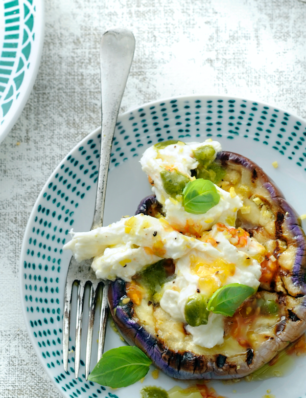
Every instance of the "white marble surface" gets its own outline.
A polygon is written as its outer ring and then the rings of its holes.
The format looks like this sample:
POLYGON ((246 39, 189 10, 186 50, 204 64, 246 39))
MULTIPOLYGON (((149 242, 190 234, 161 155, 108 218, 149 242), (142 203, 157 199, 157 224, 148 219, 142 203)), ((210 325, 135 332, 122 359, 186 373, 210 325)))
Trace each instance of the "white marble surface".
POLYGON ((36 199, 46 180, 60 161, 75 144, 100 124, 99 65, 98 49, 100 36, 108 27, 123 26, 133 29, 137 42, 137 48, 122 107, 125 110, 155 99, 193 93, 229 94, 268 102, 306 118, 306 4, 300 0, 91 0, 46 0, 46 25, 45 42, 41 66, 33 92, 18 122, 0 147, 0 339, 0 397, 38 398, 61 397, 39 363, 28 336, 21 311, 19 287, 19 259, 22 240, 28 217, 36 199))

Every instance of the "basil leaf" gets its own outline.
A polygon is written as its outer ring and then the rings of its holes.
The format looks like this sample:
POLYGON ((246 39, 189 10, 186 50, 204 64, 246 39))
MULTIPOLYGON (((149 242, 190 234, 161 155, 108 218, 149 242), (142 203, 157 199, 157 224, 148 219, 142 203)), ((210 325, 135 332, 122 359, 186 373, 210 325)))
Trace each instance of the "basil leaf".
POLYGON ((187 323, 191 326, 196 327, 202 325, 207 325, 208 321, 209 312, 206 307, 207 305, 207 301, 206 297, 202 294, 198 294, 189 297, 185 305, 184 310, 185 318, 187 323))
POLYGON ((154 147, 157 149, 162 149, 170 145, 178 144, 179 143, 185 145, 185 143, 181 141, 177 140, 169 140, 167 141, 163 141, 155 144, 154 147))
POLYGON ((189 182, 184 189, 183 194, 183 205, 186 212, 194 214, 203 214, 219 203, 220 199, 220 196, 215 186, 211 181, 202 179, 196 179, 196 180, 189 182))
POLYGON ((122 346, 105 352, 102 357, 88 377, 88 380, 95 382, 101 385, 117 388, 126 387, 138 381, 146 375, 152 362, 138 347, 122 346))
POLYGON ((222 287, 216 291, 210 299, 207 306, 208 310, 214 313, 219 314, 226 316, 233 316, 235 312, 244 301, 249 297, 255 293, 255 289, 243 284, 236 283, 232 283, 222 287))

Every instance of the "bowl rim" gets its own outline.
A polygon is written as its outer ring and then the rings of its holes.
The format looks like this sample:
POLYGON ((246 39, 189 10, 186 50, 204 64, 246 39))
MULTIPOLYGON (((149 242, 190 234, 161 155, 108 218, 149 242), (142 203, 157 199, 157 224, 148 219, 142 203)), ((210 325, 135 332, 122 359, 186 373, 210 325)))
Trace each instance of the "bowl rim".
POLYGON ((306 124, 306 118, 296 115, 296 111, 288 110, 290 111, 284 109, 273 102, 266 102, 261 100, 259 97, 257 100, 255 95, 254 98, 244 97, 236 95, 233 96, 228 94, 210 94, 194 93, 196 94, 184 95, 180 95, 168 97, 164 97, 160 99, 150 101, 145 103, 141 106, 134 106, 130 108, 126 111, 120 114, 119 114, 118 118, 124 117, 131 113, 136 111, 140 108, 146 108, 150 106, 156 105, 162 102, 174 100, 179 100, 190 99, 194 98, 206 100, 211 99, 227 99, 240 100, 244 100, 248 102, 255 102, 259 105, 267 106, 271 108, 273 107, 282 112, 287 113, 306 124))
POLYGON ((6 114, 6 119, 2 126, 0 126, 0 146, 2 141, 6 138, 9 133, 18 120, 28 100, 33 88, 34 84, 36 80, 40 65, 41 61, 44 41, 45 27, 45 0, 35 0, 34 6, 36 7, 35 18, 35 24, 37 24, 37 29, 36 33, 35 40, 36 44, 35 46, 36 56, 31 62, 30 67, 21 88, 20 94, 17 100, 16 108, 15 112, 9 111, 7 115, 6 114))

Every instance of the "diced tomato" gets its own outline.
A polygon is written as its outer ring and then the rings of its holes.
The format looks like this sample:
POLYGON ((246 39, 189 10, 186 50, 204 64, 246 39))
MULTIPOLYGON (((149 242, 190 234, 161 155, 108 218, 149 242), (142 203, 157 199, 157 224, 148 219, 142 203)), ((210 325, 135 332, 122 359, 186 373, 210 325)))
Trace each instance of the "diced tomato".
POLYGON ((247 348, 251 346, 251 341, 248 341, 248 337, 249 333, 248 333, 251 329, 253 323, 259 314, 260 312, 260 307, 257 306, 257 301, 251 298, 244 302, 240 308, 234 315, 231 320, 232 323, 230 329, 230 335, 243 347, 247 348))
POLYGON ((274 262, 266 258, 261 264, 262 274, 260 278, 260 282, 265 283, 271 283, 275 278, 278 271, 279 267, 278 263, 275 261, 274 262))
POLYGON ((217 245, 218 245, 216 240, 214 238, 207 236, 202 237, 201 239, 203 242, 211 244, 213 247, 217 247, 217 245))
POLYGON ((239 248, 241 248, 247 245, 248 241, 249 233, 240 228, 239 227, 237 231, 238 239, 238 244, 236 246, 239 248))
POLYGON ((231 236, 229 239, 230 242, 238 248, 241 248, 247 245, 248 241, 249 233, 241 228, 236 229, 231 227, 229 228, 224 225, 225 224, 218 223, 217 226, 218 231, 222 232, 227 231, 231 236))
POLYGON ((139 285, 134 281, 131 282, 126 284, 126 287, 127 295, 131 300, 131 301, 137 305, 140 305, 141 302, 143 297, 143 290, 140 285, 139 285))
POLYGON ((217 230, 222 232, 226 230, 228 230, 228 229, 225 225, 221 223, 217 223, 216 226, 217 226, 217 230))

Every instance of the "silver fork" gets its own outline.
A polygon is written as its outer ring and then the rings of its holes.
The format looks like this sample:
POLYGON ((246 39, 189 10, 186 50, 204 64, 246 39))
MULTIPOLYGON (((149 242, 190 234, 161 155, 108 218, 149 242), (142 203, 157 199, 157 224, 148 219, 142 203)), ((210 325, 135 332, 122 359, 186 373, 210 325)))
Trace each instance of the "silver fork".
MULTIPOLYGON (((102 37, 100 48, 101 78, 102 118, 100 165, 99 175, 92 229, 102 226, 109 164, 111 148, 113 138, 119 110, 134 54, 135 46, 135 39, 133 33, 125 29, 113 29, 105 32, 102 37)), ((92 341, 98 285, 102 282, 104 283, 101 310, 97 362, 101 358, 104 346, 108 304, 107 297, 108 285, 106 281, 102 281, 97 279, 91 267, 92 260, 83 261, 79 263, 72 257, 69 265, 65 288, 63 330, 63 362, 65 371, 68 371, 68 353, 72 287, 74 282, 78 282, 76 327, 75 350, 75 376, 77 379, 79 372, 83 310, 85 287, 87 283, 91 284, 89 312, 89 320, 87 338, 85 371, 87 380, 90 368, 92 341)))

